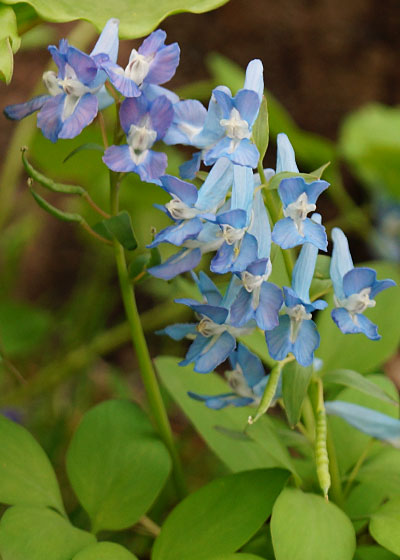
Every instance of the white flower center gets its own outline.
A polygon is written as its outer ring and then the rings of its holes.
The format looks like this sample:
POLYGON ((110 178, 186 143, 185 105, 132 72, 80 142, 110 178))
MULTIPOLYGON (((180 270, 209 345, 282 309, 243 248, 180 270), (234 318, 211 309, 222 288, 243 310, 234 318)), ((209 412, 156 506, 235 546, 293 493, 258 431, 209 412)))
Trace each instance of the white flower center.
POLYGON ((266 273, 262 275, 254 275, 246 270, 241 273, 241 277, 243 285, 246 291, 253 294, 252 301, 252 305, 253 309, 257 309, 259 305, 260 299, 260 292, 262 284, 267 281, 271 273, 272 269, 271 263, 272 262, 268 261, 266 273))
POLYGON ((147 75, 148 74, 153 57, 147 57, 138 53, 135 49, 133 49, 130 56, 129 62, 125 70, 125 76, 133 81, 140 86, 147 75))
POLYGON ((127 139, 130 150, 131 157, 136 164, 141 163, 146 156, 147 150, 151 148, 155 141, 158 133, 150 127, 150 122, 147 116, 140 125, 131 124, 127 139))
POLYGON ((309 212, 316 210, 316 205, 308 202, 307 194, 304 191, 298 198, 295 202, 291 203, 285 208, 283 212, 285 217, 290 217, 295 223, 297 229, 300 235, 304 236, 303 227, 303 223, 309 212))
POLYGON ((229 119, 221 119, 220 124, 225 130, 226 135, 230 138, 236 140, 241 140, 245 138, 250 138, 250 133, 249 126, 247 122, 241 118, 239 111, 234 107, 231 111, 229 119))
POLYGON ((312 314, 306 312, 305 308, 302 304, 298 304, 293 307, 286 309, 286 312, 290 318, 290 340, 293 344, 296 341, 301 324, 303 320, 309 320, 312 318, 312 314))
POLYGON ((336 305, 339 307, 344 307, 352 315, 360 314, 364 312, 367 308, 375 307, 376 303, 375 300, 370 299, 371 288, 370 287, 362 289, 359 293, 352 294, 348 297, 343 300, 336 300, 336 305))
POLYGON ((197 326, 197 331, 203 336, 208 338, 214 336, 219 335, 226 331, 236 338, 243 336, 252 332, 255 328, 241 327, 234 327, 226 323, 222 324, 218 324, 213 321, 208 317, 203 316, 197 326))
POLYGON ((182 201, 178 197, 174 196, 171 201, 164 205, 172 217, 177 220, 186 219, 191 219, 195 217, 199 212, 197 209, 189 207, 182 201))
POLYGON ((75 72, 71 66, 67 64, 65 68, 65 77, 62 79, 58 77, 53 71, 46 71, 43 75, 43 81, 51 96, 56 96, 63 92, 66 94, 62 115, 62 120, 64 121, 73 114, 82 96, 88 93, 96 94, 102 86, 94 88, 90 88, 82 83, 77 77, 75 72))
POLYGON ((245 233, 245 228, 238 229, 233 227, 233 226, 227 224, 223 224, 222 227, 222 236, 228 245, 232 245, 236 242, 241 240, 243 237, 245 233))

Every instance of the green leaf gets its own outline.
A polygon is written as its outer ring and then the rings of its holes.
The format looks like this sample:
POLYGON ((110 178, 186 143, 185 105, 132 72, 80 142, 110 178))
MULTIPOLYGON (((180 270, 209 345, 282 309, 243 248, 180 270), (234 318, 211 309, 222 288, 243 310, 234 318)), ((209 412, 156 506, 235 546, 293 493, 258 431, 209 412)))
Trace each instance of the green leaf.
POLYGON ((6 355, 12 357, 26 355, 33 351, 41 344, 48 334, 52 323, 51 315, 45 310, 24 302, 18 302, 8 299, 0 302, 0 339, 6 355))
POLYGON ((252 554, 244 553, 228 553, 226 554, 219 554, 215 556, 214 555, 206 558, 208 559, 206 560, 264 560, 266 559, 252 554))
MULTIPOLYGON (((60 0, 55 3, 44 0, 28 0, 28 4, 33 7, 41 18, 47 21, 62 22, 72 21, 78 19, 84 19, 92 23, 100 30, 104 27, 106 21, 119 15, 120 19, 120 37, 125 38, 134 38, 141 37, 149 33, 158 26, 161 21, 171 14, 182 12, 202 13, 216 8, 225 4, 228 0, 145 0, 116 0, 112 3, 82 2, 78 0, 60 0)), ((21 0, 5 0, 4 4, 15 4, 21 0)))
POLYGON ((276 560, 302 560, 306 559, 331 560, 352 560, 356 543, 354 530, 348 517, 335 505, 314 494, 306 494, 296 489, 285 489, 276 501, 272 512, 271 525, 272 538, 276 560))
POLYGON ((96 538, 91 534, 74 527, 64 518, 50 509, 30 506, 14 506, 6 511, 0 522, 0 553, 3 560, 70 560, 78 551, 94 542, 96 538))
MULTIPOLYGON (((343 334, 334 323, 328 310, 318 313, 317 324, 321 339, 320 347, 316 350, 316 355, 324 361, 323 367, 325 371, 344 368, 364 373, 376 370, 394 353, 398 346, 400 338, 400 322, 398 318, 400 314, 400 273, 397 265, 387 262, 370 262, 362 265, 375 269, 379 279, 391 278, 396 281, 397 286, 386 290, 376 296, 376 307, 368 310, 365 314, 369 319, 378 325, 379 332, 382 337, 381 340, 375 341, 370 340, 363 334, 343 334)), ((332 297, 328 297, 328 302, 332 305, 332 297)))
POLYGON ((25 153, 26 155, 27 148, 22 148, 21 153, 22 161, 26 171, 30 177, 49 190, 55 192, 67 194, 74 194, 82 196, 86 193, 85 189, 83 187, 58 183, 41 173, 33 167, 27 159, 25 153))
POLYGON ((307 393, 308 386, 313 372, 312 366, 307 367, 303 367, 295 361, 285 364, 282 373, 282 394, 286 413, 290 426, 293 427, 299 422, 303 401, 307 393))
POLYGON ((147 268, 150 258, 150 253, 146 253, 137 256, 129 265, 128 270, 129 277, 133 280, 147 268))
POLYGON ((293 462, 285 446, 276 435, 271 419, 266 416, 262 417, 255 425, 249 427, 246 432, 248 439, 233 438, 225 432, 244 432, 251 408, 227 408, 217 411, 207 408, 204 404, 190 398, 187 394, 188 390, 201 394, 215 394, 226 393, 228 388, 226 383, 220 377, 215 374, 200 375, 194 372, 192 366, 184 367, 178 366, 178 358, 166 357, 158 357, 155 362, 157 370, 163 383, 171 396, 179 405, 211 449, 232 471, 243 471, 251 468, 274 467, 283 467, 294 473, 293 462))
POLYGON ((72 560, 137 560, 137 557, 127 550, 127 549, 116 543, 103 541, 89 546, 76 554, 72 560))
POLYGON ((398 405, 397 401, 392 399, 385 391, 375 384, 367 379, 362 375, 354 371, 345 369, 339 369, 326 373, 323 377, 324 385, 329 384, 336 384, 341 385, 358 390, 359 391, 366 394, 391 403, 397 406, 398 405))
POLYGON ((321 179, 322 176, 325 170, 330 166, 331 162, 329 161, 319 167, 315 170, 310 173, 311 176, 315 176, 317 179, 321 179))
POLYGON ((65 163, 71 158, 78 153, 82 151, 91 150, 99 151, 103 153, 104 151, 104 147, 96 143, 84 143, 71 151, 68 155, 64 158, 63 163, 65 163))
POLYGON ((269 133, 268 112, 267 99, 263 96, 258 115, 253 127, 252 133, 252 137, 255 144, 258 149, 260 156, 258 161, 262 162, 266 153, 269 141, 269 133))
POLYGON ((13 9, 0 4, 0 79, 8 84, 11 80, 13 72, 13 54, 15 54, 19 48, 21 40, 18 36, 17 22, 15 14, 13 9))
POLYGON ((369 526, 370 533, 377 542, 385 548, 398 555, 400 555, 400 495, 397 498, 391 499, 382 506, 372 515, 369 526))
POLYGON ((354 558, 354 560, 394 560, 398 559, 398 556, 393 554, 387 550, 378 546, 361 546, 357 548, 354 558))
POLYGON ((150 507, 166 482, 170 469, 170 457, 164 445, 156 436, 147 417, 137 405, 128 401, 111 400, 98 405, 85 414, 82 421, 72 439, 67 455, 67 472, 72 485, 81 503, 89 515, 95 533, 102 529, 117 530, 124 529, 136 523, 150 507))
MULTIPOLYGON (((356 429, 340 418, 330 416, 329 421, 338 459, 340 470, 343 475, 353 466, 360 456, 371 443, 372 438, 356 429)), ((349 402, 372 409, 395 418, 399 416, 399 408, 394 406, 390 403, 351 388, 345 388, 336 397, 337 400, 349 402)), ((388 394, 395 400, 398 399, 397 389, 385 375, 368 375, 367 379, 375 384, 388 394)), ((374 444, 377 448, 381 448, 383 444, 377 442, 374 444)))
POLYGON ((70 213, 62 211, 52 205, 44 199, 38 194, 30 187, 29 189, 33 197, 39 206, 44 210, 58 219, 62 221, 79 223, 83 223, 85 221, 83 217, 76 213, 70 213))
POLYGON ((0 503, 15 505, 51 506, 61 512, 64 512, 60 490, 52 467, 44 451, 30 433, 20 425, 0 415, 0 503))
POLYGON ((218 554, 234 552, 253 536, 270 514, 274 502, 286 481, 289 473, 278 469, 260 469, 233 474, 213 481, 189 496, 174 509, 163 524, 161 531, 154 544, 152 560, 206 560, 218 554))
POLYGON ((126 250, 132 251, 137 248, 137 242, 134 233, 133 229, 130 214, 126 211, 122 211, 117 215, 103 221, 103 224, 110 234, 114 236, 121 244, 126 250))
POLYGON ((385 489, 387 496, 393 496, 400 493, 400 450, 392 447, 385 446, 380 448, 378 452, 366 460, 362 466, 357 476, 357 480, 362 483, 373 484, 385 489))
POLYGON ((382 481, 377 480, 372 482, 366 482, 358 484, 354 487, 346 500, 344 508, 345 513, 353 520, 354 527, 357 532, 363 528, 368 522, 368 518, 378 509, 385 499, 389 498, 390 496, 384 484, 380 483, 382 481))
POLYGON ((389 194, 399 199, 400 195, 398 180, 400 169, 400 109, 396 107, 388 107, 377 104, 369 104, 347 116, 343 123, 340 138, 340 149, 356 174, 367 186, 376 192, 381 193, 383 189, 389 194))

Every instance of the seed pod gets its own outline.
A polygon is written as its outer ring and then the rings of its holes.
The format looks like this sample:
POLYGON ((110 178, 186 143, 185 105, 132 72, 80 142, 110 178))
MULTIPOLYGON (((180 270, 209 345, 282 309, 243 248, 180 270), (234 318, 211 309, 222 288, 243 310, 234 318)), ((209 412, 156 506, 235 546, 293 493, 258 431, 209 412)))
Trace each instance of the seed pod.
POLYGON ((329 461, 327 449, 327 425, 325 409, 322 407, 316 412, 316 436, 315 445, 316 467, 319 484, 326 498, 331 484, 331 480, 329 470, 329 461))

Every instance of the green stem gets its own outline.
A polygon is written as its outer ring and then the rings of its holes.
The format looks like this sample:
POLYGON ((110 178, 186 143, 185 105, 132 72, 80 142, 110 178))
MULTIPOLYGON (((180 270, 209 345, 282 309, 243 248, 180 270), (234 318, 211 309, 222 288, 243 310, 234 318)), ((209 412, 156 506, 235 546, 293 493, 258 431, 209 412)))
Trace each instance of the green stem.
MULTIPOLYGON (((273 191, 267 188, 264 191, 264 200, 269 214, 274 225, 280 218, 280 213, 275 200, 273 191)), ((288 250, 280 249, 281 251, 288 277, 289 282, 291 281, 294 264, 292 251, 288 250)), ((262 184, 268 186, 268 182, 266 179, 263 167, 261 162, 259 162, 258 167, 260 178, 262 184)))
MULTIPOLYGON (((173 477, 179 496, 182 497, 187 493, 181 465, 175 446, 171 428, 162 397, 145 338, 136 303, 133 286, 129 278, 124 249, 118 241, 114 238, 114 250, 122 297, 130 329, 132 343, 136 353, 143 382, 152 414, 159 433, 170 453, 173 464, 173 477)), ((118 214, 118 189, 117 174, 110 172, 110 207, 112 216, 118 214)))
POLYGON ((348 478, 344 491, 344 498, 348 498, 347 497, 357 476, 360 469, 368 455, 374 442, 372 438, 368 443, 363 452, 358 459, 351 472, 348 478))

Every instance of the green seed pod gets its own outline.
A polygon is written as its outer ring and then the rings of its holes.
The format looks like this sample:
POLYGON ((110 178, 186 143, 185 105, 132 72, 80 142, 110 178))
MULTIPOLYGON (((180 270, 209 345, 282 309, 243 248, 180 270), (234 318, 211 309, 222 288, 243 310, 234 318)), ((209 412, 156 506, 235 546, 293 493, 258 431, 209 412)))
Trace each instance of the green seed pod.
POLYGON ((331 485, 331 480, 329 470, 329 461, 327 449, 327 425, 325 409, 323 408, 316 412, 316 436, 315 445, 316 467, 318 480, 325 497, 327 497, 329 489, 331 485))

